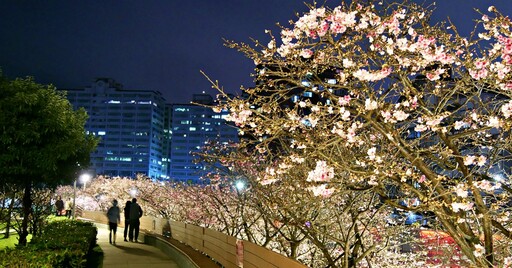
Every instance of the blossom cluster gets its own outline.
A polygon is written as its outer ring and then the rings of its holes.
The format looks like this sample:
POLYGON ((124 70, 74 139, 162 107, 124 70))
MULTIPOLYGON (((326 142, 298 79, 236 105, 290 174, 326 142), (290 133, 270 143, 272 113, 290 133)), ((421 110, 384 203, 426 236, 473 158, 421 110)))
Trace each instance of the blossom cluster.
MULTIPOLYGON (((487 175, 497 169, 509 169, 512 139, 510 135, 512 108, 512 46, 511 21, 491 8, 481 21, 484 31, 469 39, 459 35, 455 27, 431 26, 428 11, 414 4, 399 4, 381 7, 355 1, 351 4, 335 7, 313 7, 288 27, 282 27, 278 38, 271 35, 269 43, 260 52, 245 45, 232 45, 254 60, 263 70, 254 75, 259 84, 246 90, 251 99, 236 98, 224 104, 231 113, 229 120, 254 139, 240 141, 257 149, 254 154, 267 160, 256 181, 266 187, 280 187, 283 182, 296 181, 317 196, 328 199, 338 195, 344 187, 367 190, 377 195, 393 195, 388 205, 404 209, 394 198, 398 196, 421 201, 409 210, 432 211, 452 230, 476 230, 474 242, 493 232, 484 232, 482 222, 499 224, 509 217, 502 209, 491 213, 485 195, 494 195, 498 207, 511 195, 502 188, 511 184, 508 171, 504 172, 503 182, 497 183, 487 175), (391 188, 399 193, 389 193, 391 188)), ((467 255, 480 245, 453 232, 467 255)), ((475 261, 477 266, 484 264, 487 252, 478 251, 468 258, 475 261)), ((503 225, 494 228, 504 230, 509 227, 503 225)))
POLYGON ((327 165, 326 161, 322 161, 320 160, 316 162, 316 166, 314 170, 310 171, 307 178, 307 181, 316 182, 328 182, 335 177, 334 168, 327 165))

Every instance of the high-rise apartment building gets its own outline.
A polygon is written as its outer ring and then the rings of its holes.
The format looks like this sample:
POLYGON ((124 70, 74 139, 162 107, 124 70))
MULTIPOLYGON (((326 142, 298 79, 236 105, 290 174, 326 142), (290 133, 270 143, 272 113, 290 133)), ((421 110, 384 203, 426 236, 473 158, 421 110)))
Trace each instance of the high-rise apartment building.
POLYGON ((163 139, 163 143, 162 172, 162 179, 169 180, 169 176, 171 168, 171 160, 170 155, 172 136, 172 114, 173 104, 165 104, 164 117, 163 139))
POLYGON ((89 117, 85 127, 88 132, 100 137, 101 139, 96 151, 91 154, 91 169, 95 170, 96 174, 101 174, 113 176, 126 176, 133 177, 140 172, 154 179, 164 179, 168 176, 162 170, 162 161, 165 157, 164 146, 168 137, 164 135, 164 123, 165 101, 160 92, 144 90, 124 90, 120 84, 109 78, 99 78, 89 87, 82 89, 66 89, 68 99, 75 108, 84 107, 88 113, 89 117))
POLYGON ((199 179, 211 170, 206 166, 200 163, 195 163, 193 153, 200 151, 207 141, 216 141, 225 144, 238 141, 238 131, 233 125, 229 125, 224 119, 228 113, 226 110, 219 113, 214 112, 211 108, 205 107, 197 104, 214 105, 212 96, 205 94, 194 94, 192 104, 172 104, 172 118, 171 122, 172 126, 172 137, 170 155, 170 180, 179 181, 190 183, 200 183, 199 179))
POLYGON ((237 129, 230 125, 224 120, 227 112, 215 113, 212 109, 197 104, 215 105, 212 95, 204 94, 194 94, 192 104, 166 104, 161 92, 145 90, 124 90, 122 85, 109 78, 98 78, 91 86, 81 89, 63 89, 67 94, 68 99, 75 109, 82 107, 86 109, 89 117, 85 127, 88 132, 101 138, 96 151, 91 154, 91 165, 89 169, 101 175, 135 177, 136 174, 143 174, 157 180, 167 180, 191 183, 199 183, 202 176, 209 172, 208 168, 199 163, 195 163, 193 153, 201 150, 208 140, 214 140, 224 143, 238 140, 237 129))

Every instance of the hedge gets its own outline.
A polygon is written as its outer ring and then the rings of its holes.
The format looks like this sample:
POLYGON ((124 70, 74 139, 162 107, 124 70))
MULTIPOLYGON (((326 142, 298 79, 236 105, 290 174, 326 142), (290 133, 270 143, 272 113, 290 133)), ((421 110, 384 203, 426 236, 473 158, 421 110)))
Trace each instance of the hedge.
POLYGON ((32 238, 26 247, 8 248, 0 252, 0 267, 26 268, 33 267, 41 268, 66 267, 85 267, 88 255, 96 244, 97 229, 92 223, 66 220, 53 222, 47 225, 40 236, 32 238))

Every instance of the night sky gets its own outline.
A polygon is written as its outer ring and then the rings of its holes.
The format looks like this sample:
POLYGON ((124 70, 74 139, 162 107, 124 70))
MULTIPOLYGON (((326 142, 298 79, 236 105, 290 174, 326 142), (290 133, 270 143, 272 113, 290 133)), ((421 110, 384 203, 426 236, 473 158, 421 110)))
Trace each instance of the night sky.
MULTIPOLYGON (((169 103, 185 103, 190 101, 192 94, 204 91, 215 94, 208 81, 200 73, 201 69, 214 80, 218 80, 228 92, 237 93, 241 85, 252 86, 253 62, 238 52, 223 46, 223 39, 250 42, 250 36, 266 44, 269 40, 263 30, 270 29, 277 33, 276 21, 288 27, 288 20, 295 19, 295 12, 303 13, 307 8, 302 0, 193 0, 187 1, 165 0, 103 0, 80 1, 0 0, 0 67, 8 78, 33 76, 37 82, 45 84, 51 83, 60 88, 83 88, 90 85, 96 77, 109 77, 124 85, 125 89, 159 90, 169 103)), ((512 15, 512 3, 508 0, 439 0, 432 20, 438 21, 449 16, 462 33, 468 34, 474 25, 472 20, 481 16, 472 9, 479 8, 486 11, 489 5, 495 5, 503 14, 512 15)), ((341 1, 326 0, 330 6, 341 1)), ((424 0, 428 4, 434 1, 424 0)))

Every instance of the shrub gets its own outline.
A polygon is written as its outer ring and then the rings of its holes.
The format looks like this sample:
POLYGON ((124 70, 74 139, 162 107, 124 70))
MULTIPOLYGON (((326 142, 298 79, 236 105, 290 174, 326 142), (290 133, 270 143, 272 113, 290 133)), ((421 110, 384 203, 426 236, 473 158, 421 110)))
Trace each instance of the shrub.
POLYGON ((31 242, 26 247, 22 247, 11 249, 10 248, 0 252, 0 267, 85 267, 88 255, 96 244, 97 229, 91 223, 75 221, 58 221, 51 223, 44 228, 42 235, 33 238, 31 242))

